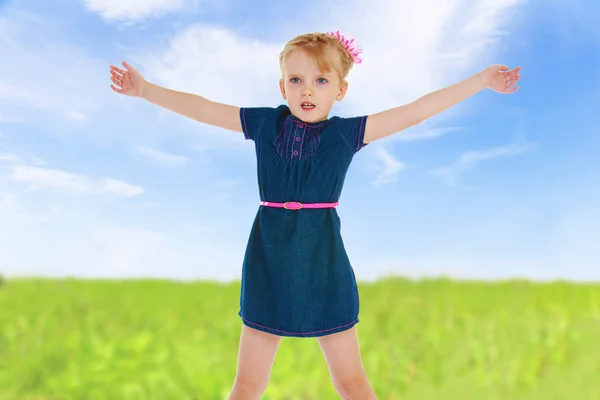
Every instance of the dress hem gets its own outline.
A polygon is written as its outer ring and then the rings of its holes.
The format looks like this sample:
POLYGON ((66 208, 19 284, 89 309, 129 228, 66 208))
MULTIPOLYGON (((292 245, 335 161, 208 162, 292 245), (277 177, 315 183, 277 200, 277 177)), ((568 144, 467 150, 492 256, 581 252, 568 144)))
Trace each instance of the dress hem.
POLYGON ((240 314, 238 314, 242 320, 243 324, 251 328, 268 333, 278 336, 285 337, 299 337, 304 338, 319 337, 333 334, 348 330, 355 326, 359 321, 358 317, 351 322, 343 325, 328 329, 310 332, 290 332, 267 327, 252 322, 247 320, 240 314))

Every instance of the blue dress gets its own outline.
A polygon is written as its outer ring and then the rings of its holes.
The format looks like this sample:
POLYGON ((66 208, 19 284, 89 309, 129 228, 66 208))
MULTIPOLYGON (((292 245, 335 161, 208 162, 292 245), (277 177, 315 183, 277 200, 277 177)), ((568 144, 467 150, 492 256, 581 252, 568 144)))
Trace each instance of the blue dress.
MULTIPOLYGON (((303 337, 316 337, 351 329, 359 320, 359 297, 354 273, 342 240, 340 219, 335 208, 290 210, 259 205, 251 230, 243 262, 239 315, 246 326, 280 336, 303 337)), ((240 108, 240 117, 245 139, 254 141, 257 160, 257 172, 260 200, 272 202, 296 201, 301 203, 332 202, 339 201, 346 174, 354 155, 367 144, 363 142, 367 116, 344 118, 335 116, 318 123, 305 123, 292 115, 286 104, 275 108, 267 107, 240 108)))

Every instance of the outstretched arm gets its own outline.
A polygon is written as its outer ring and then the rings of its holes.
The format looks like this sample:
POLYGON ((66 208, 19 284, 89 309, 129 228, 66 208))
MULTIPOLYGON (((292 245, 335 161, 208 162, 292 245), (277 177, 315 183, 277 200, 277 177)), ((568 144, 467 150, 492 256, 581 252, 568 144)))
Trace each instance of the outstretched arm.
POLYGON ((396 133, 420 123, 463 101, 486 88, 505 94, 513 93, 520 87, 516 85, 520 78, 520 66, 508 72, 508 66, 494 65, 460 82, 448 87, 435 91, 424 96, 411 103, 368 116, 365 131, 364 143, 368 143, 396 133))
POLYGON ((239 115, 240 107, 215 102, 194 94, 177 91, 165 88, 146 81, 136 69, 124 61, 125 70, 111 65, 110 69, 112 82, 111 89, 120 94, 142 98, 154 104, 197 121, 237 132, 243 132, 239 115))
POLYGON ((166 88, 147 82, 141 97, 146 100, 152 103, 179 114, 200 122, 237 132, 242 132, 242 128, 239 113, 240 107, 215 102, 207 99, 201 96, 189 93, 181 92, 166 88))

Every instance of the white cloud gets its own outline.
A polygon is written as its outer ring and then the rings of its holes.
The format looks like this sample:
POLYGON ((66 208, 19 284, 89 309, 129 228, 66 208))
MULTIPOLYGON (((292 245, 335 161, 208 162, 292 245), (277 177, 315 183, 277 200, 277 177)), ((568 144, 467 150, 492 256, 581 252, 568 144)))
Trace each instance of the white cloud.
POLYGON ((512 157, 523 153, 531 149, 533 146, 521 145, 515 145, 511 146, 499 147, 485 150, 479 150, 471 151, 461 154, 457 160, 451 164, 434 169, 430 171, 432 175, 444 180, 446 183, 451 184, 455 183, 458 174, 471 169, 481 162, 492 159, 512 157))
POLYGON ((137 150, 138 153, 164 166, 170 167, 179 166, 183 165, 187 163, 187 158, 182 156, 175 155, 145 147, 139 147, 137 150))
MULTIPOLYGON (((17 164, 26 164, 27 160, 23 157, 16 154, 12 152, 8 151, 9 152, 0 153, 0 163, 5 163, 14 165, 17 164)), ((29 156, 28 159, 31 164, 40 166, 42 165, 46 165, 46 162, 42 159, 36 156, 29 156)))
POLYGON ((74 174, 58 170, 27 166, 17 166, 13 168, 13 172, 10 177, 11 181, 22 183, 27 183, 31 185, 31 189, 45 188, 49 187, 75 189, 83 189, 88 187, 90 182, 85 176, 74 174))
POLYGON ((154 51, 141 58, 147 72, 146 77, 170 88, 199 94, 214 101, 231 103, 238 105, 270 104, 281 98, 278 87, 279 72, 278 59, 283 43, 268 43, 240 36, 228 29, 195 24, 179 33, 170 43, 169 47, 161 51, 154 51))
POLYGON ((374 164, 377 171, 377 175, 373 183, 376 186, 391 183, 396 181, 398 174, 406 168, 405 164, 399 161, 384 147, 381 146, 376 148, 375 153, 376 161, 374 164))
MULTIPOLYGON (((138 68, 145 78, 154 83, 176 90, 197 94, 214 101, 240 106, 273 106, 283 102, 278 87, 279 72, 278 59, 283 43, 271 43, 241 36, 226 28, 194 24, 181 31, 171 40, 166 48, 155 50, 137 58, 138 68)), ((158 109, 159 114, 172 119, 177 126, 190 126, 196 132, 202 133, 202 149, 225 149, 229 151, 249 145, 237 134, 186 119, 169 111, 158 109)), ((135 65, 135 60, 130 63, 135 65)))
POLYGON ((358 114, 375 112, 409 102, 426 93, 440 88, 481 70, 494 60, 494 54, 510 46, 498 41, 505 36, 505 28, 523 0, 512 0, 500 2, 489 0, 474 1, 462 0, 443 2, 435 0, 380 2, 370 2, 365 6, 365 0, 355 0, 345 7, 332 9, 331 13, 338 15, 336 19, 344 32, 357 39, 364 49, 364 63, 354 67, 350 77, 352 87, 347 98, 353 112, 358 114))
POLYGON ((145 193, 142 187, 138 185, 133 185, 126 182, 114 179, 102 179, 102 185, 104 192, 121 196, 127 197, 131 197, 139 195, 145 193))
POLYGON ((24 101, 40 106, 40 104, 36 102, 36 98, 30 93, 20 87, 14 85, 10 85, 2 82, 0 82, 0 98, 5 99, 16 101, 24 101))
POLYGON ((0 153, 0 162, 4 162, 14 164, 14 163, 18 163, 22 161, 20 157, 13 153, 0 153))
POLYGON ((168 13, 175 12, 181 12, 191 5, 189 0, 83 0, 86 7, 90 10, 97 13, 106 20, 113 21, 139 21, 147 19, 160 17, 168 13))
POLYGON ((76 110, 66 110, 65 115, 65 119, 69 122, 76 123, 74 124, 79 124, 87 121, 87 117, 83 114, 80 112, 76 110))
POLYGON ((419 125, 398 133, 395 138, 402 141, 409 141, 428 140, 436 138, 448 133, 457 131, 461 128, 454 127, 427 128, 425 124, 424 126, 419 125))
POLYGON ((117 180, 108 178, 94 181, 84 175, 72 173, 54 169, 43 168, 32 166, 19 165, 14 167, 10 178, 13 182, 29 184, 28 190, 30 191, 48 188, 55 188, 72 190, 84 193, 102 193, 128 197, 136 196, 145 192, 142 187, 117 180))

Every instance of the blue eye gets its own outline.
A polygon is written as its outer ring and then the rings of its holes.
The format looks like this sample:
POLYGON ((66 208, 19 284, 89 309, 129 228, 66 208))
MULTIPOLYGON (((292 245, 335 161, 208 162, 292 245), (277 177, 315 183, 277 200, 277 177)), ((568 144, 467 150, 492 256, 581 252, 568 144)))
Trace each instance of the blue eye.
POLYGON ((299 78, 293 77, 295 78, 291 78, 290 81, 293 83, 297 83, 299 82, 299 78))
POLYGON ((327 83, 327 80, 324 78, 319 78, 318 81, 319 83, 323 84, 327 83))

